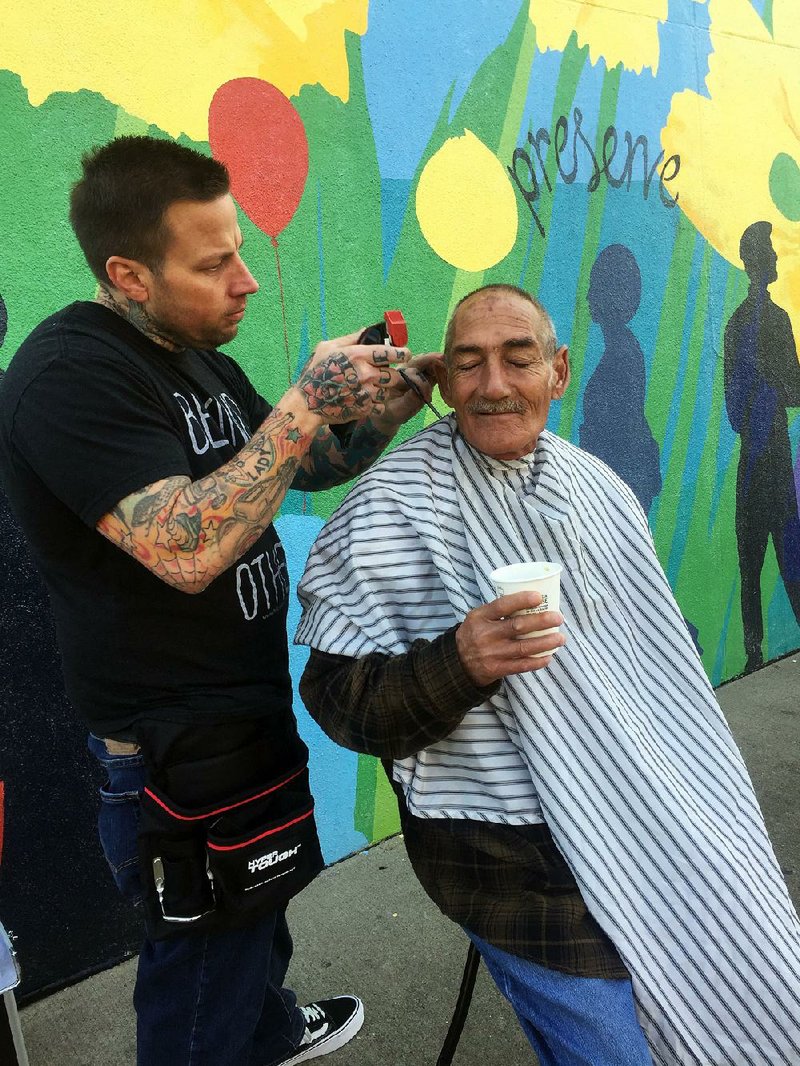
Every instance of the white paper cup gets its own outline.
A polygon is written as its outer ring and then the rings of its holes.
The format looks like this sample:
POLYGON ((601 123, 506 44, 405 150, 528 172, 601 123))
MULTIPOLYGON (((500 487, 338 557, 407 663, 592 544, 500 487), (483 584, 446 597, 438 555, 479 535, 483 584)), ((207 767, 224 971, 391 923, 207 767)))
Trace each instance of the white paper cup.
MULTIPOLYGON (((558 611, 560 603, 560 578, 563 568, 560 564, 545 562, 528 562, 512 564, 492 571, 489 576, 495 587, 498 597, 524 591, 536 591, 542 594, 542 603, 537 607, 515 612, 515 615, 537 614, 549 611, 558 611)), ((558 632, 558 626, 548 629, 532 631, 518 635, 518 639, 558 632)), ((533 657, 543 657, 553 654, 553 650, 540 653, 533 657)))

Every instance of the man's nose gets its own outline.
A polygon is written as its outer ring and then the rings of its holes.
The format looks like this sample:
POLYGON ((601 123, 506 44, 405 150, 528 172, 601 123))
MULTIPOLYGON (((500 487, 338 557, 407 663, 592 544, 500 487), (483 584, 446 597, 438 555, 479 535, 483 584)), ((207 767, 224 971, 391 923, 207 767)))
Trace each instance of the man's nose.
POLYGON ((484 365, 481 383, 481 390, 484 396, 489 399, 499 399, 507 397, 510 391, 505 371, 501 363, 490 361, 484 365))
POLYGON ((235 274, 232 284, 232 295, 248 295, 255 294, 259 289, 259 285, 249 270, 242 258, 238 256, 238 269, 235 274))

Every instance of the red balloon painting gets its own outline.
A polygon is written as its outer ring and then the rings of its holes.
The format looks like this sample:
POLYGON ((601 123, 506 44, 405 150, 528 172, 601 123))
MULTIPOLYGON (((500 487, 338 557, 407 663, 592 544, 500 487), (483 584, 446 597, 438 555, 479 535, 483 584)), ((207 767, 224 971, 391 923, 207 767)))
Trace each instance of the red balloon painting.
POLYGON ((225 164, 231 176, 231 192, 247 216, 266 234, 275 239, 293 217, 303 192, 308 172, 308 143, 302 119, 288 98, 273 85, 258 78, 246 77, 225 82, 214 94, 209 111, 209 140, 213 156, 225 164))

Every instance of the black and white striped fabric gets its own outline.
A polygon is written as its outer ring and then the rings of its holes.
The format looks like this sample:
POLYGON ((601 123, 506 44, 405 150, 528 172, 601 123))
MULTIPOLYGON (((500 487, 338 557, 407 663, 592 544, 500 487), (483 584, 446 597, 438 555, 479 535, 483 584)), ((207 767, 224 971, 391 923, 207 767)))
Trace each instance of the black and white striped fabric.
POLYGON ((419 636, 434 636, 495 595, 488 575, 494 568, 523 560, 548 560, 563 564, 561 606, 568 641, 544 670, 507 678, 499 696, 472 710, 449 738, 394 766, 411 811, 420 817, 460 817, 515 824, 544 820, 573 871, 588 907, 612 940, 632 975, 639 1014, 656 1066, 796 1066, 800 1061, 800 926, 771 847, 745 766, 717 703, 654 550, 645 517, 629 489, 600 461, 548 432, 541 433, 534 455, 512 462, 493 461, 467 446, 450 415, 413 438, 367 472, 319 536, 299 589, 304 612, 295 640, 334 654, 401 653, 419 636))

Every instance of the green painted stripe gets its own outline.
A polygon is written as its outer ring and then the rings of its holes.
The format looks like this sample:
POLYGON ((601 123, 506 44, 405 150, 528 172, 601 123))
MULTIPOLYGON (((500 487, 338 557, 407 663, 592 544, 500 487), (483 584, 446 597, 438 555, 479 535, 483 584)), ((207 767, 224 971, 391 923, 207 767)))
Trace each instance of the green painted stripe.
POLYGON ((382 763, 377 760, 374 816, 372 841, 375 842, 395 834, 400 831, 400 821, 396 798, 392 786, 385 773, 382 763))
POLYGON ((354 829, 365 836, 368 842, 372 842, 374 838, 375 804, 378 762, 374 756, 359 754, 358 758, 354 815, 354 829))
POLYGON ((680 406, 674 441, 661 493, 661 503, 654 533, 654 539, 659 557, 663 560, 669 558, 671 547, 678 521, 685 477, 694 478, 695 472, 686 470, 686 464, 692 420, 696 403, 708 303, 712 252, 709 245, 705 244, 690 336, 686 372, 681 387, 680 406))
POLYGON ((766 0, 762 15, 762 19, 765 25, 768 29, 771 35, 774 35, 773 20, 773 0, 766 0))
POLYGON ((360 754, 358 758, 356 793, 354 815, 354 828, 365 836, 369 843, 374 843, 398 832, 400 828, 399 815, 396 799, 391 785, 379 760, 372 756, 360 754))
POLYGON ((497 149, 500 159, 510 158, 516 144, 521 124, 531 72, 537 51, 537 39, 535 27, 528 18, 521 40, 519 54, 509 94, 507 110, 497 149))
POLYGON ((653 360, 650 372, 645 405, 645 415, 657 442, 662 446, 665 438, 671 398, 676 390, 679 365, 677 354, 681 349, 686 312, 696 230, 684 214, 680 211, 673 245, 670 266, 662 302, 653 360))

